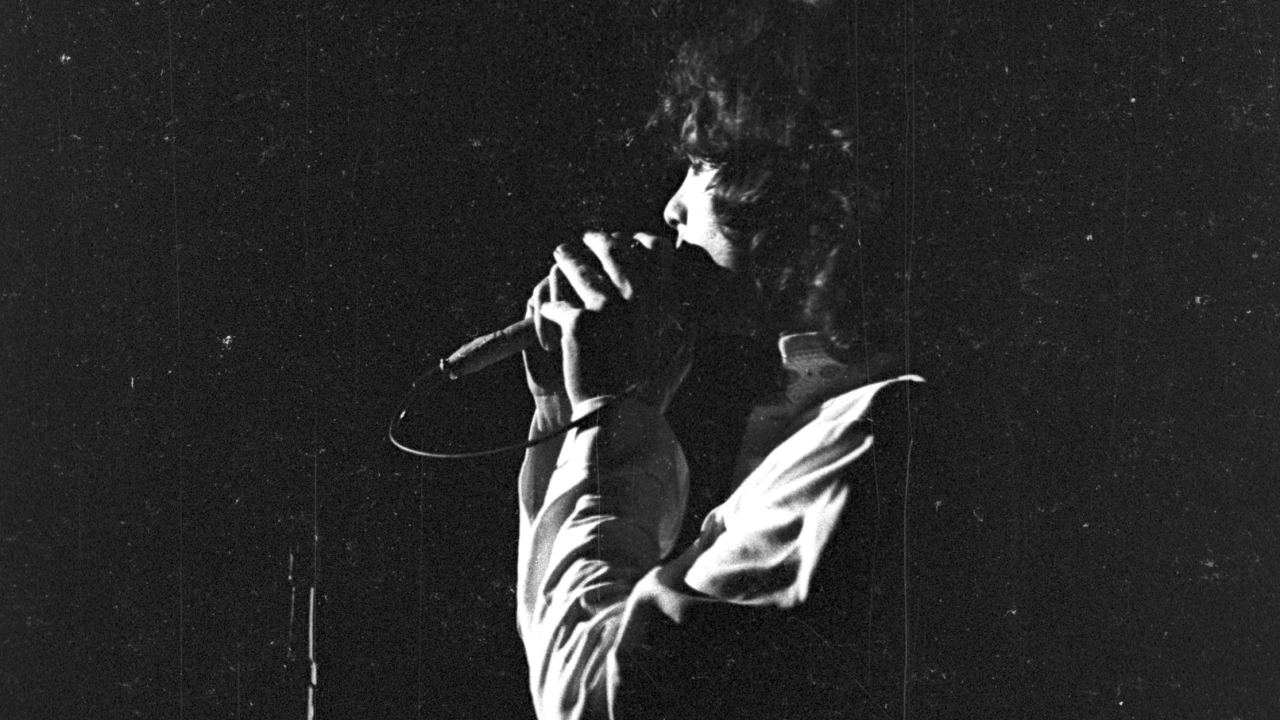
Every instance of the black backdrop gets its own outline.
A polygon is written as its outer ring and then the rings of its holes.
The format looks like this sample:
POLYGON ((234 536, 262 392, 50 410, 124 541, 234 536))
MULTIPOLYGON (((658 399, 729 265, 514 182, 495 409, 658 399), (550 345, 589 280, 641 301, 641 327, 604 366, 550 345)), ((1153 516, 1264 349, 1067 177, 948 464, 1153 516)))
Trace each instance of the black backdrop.
MULTIPOLYGON (((400 454, 384 439, 385 423, 428 356, 517 316, 555 246, 594 222, 653 231, 680 173, 641 132, 660 60, 649 6, 605 3, 157 3, 9 3, 0 19, 0 348, 0 717, 305 717, 310 703, 319 717, 529 717, 525 672, 514 627, 515 457, 440 464, 400 454)), ((912 475, 884 488, 908 509, 882 531, 906 546, 908 645, 904 690, 877 699, 888 717, 1259 718, 1280 716, 1280 536, 1277 172, 1280 149, 1280 14, 1267 2, 958 4, 857 2, 862 167, 886 208, 867 235, 901 262, 912 368, 930 381, 915 394, 912 475)), ((528 408, 518 367, 507 363, 469 386, 467 397, 436 400, 472 439, 496 441, 520 433, 528 408)))

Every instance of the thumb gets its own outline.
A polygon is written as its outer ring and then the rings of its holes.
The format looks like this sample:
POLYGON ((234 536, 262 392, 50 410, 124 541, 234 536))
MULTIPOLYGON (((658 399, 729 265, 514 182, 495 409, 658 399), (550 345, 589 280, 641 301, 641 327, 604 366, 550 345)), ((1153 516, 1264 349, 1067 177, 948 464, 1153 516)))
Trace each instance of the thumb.
POLYGON ((551 301, 541 305, 539 311, 542 317, 554 323, 560 327, 563 333, 570 332, 577 323, 583 311, 581 308, 577 307, 566 301, 551 301))

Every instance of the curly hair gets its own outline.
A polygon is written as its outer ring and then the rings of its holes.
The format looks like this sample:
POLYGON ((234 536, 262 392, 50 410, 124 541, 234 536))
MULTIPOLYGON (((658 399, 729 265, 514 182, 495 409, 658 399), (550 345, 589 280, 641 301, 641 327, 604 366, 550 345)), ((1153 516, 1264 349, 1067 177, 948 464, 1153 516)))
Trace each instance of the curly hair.
POLYGON ((749 246, 753 273, 770 309, 766 322, 783 332, 816 331, 825 333, 838 353, 847 353, 853 344, 875 335, 868 301, 875 295, 861 284, 857 223, 878 212, 877 200, 857 175, 850 106, 855 95, 850 23, 843 5, 777 0, 747 0, 731 4, 676 2, 673 18, 679 46, 661 103, 650 123, 665 130, 678 157, 719 170, 712 203, 730 239, 749 246))

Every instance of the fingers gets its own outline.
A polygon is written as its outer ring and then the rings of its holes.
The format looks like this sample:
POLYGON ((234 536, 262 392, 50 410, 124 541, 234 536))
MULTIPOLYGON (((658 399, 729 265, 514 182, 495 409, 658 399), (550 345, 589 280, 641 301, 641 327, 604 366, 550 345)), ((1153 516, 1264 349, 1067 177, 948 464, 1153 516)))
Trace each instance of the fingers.
MULTIPOLYGON (((571 402, 652 386, 657 405, 663 408, 687 371, 688 351, 673 341, 672 329, 680 330, 666 310, 674 251, 673 243, 658 236, 587 233, 581 243, 562 244, 555 251, 555 266, 533 292, 527 312, 533 319, 541 346, 555 355, 563 371, 563 386, 571 402)), ((526 358, 527 368, 536 365, 526 358)))
POLYGON ((562 244, 556 251, 557 263, 587 309, 598 310, 605 304, 616 299, 632 300, 643 294, 658 294, 661 289, 668 287, 674 255, 674 247, 670 240, 644 233, 628 236, 622 233, 609 233, 589 232, 584 235, 582 244, 562 244))
POLYGON ((555 249, 555 264, 548 276, 536 288, 529 302, 529 315, 534 317, 541 344, 545 347, 552 345, 545 323, 541 321, 540 307, 549 302, 564 302, 597 312, 615 299, 633 300, 642 295, 661 298, 670 287, 675 248, 669 239, 639 232, 629 238, 621 233, 603 233, 591 232, 585 234, 582 243, 565 243, 555 249))
POLYGON ((552 301, 542 305, 540 309, 541 317, 555 324, 565 333, 572 334, 573 328, 584 311, 571 303, 564 301, 552 301))
POLYGON ((541 312, 541 307, 552 300, 551 293, 552 278, 550 275, 537 284, 527 304, 525 318, 533 318, 539 344, 544 351, 550 351, 558 346, 558 337, 554 335, 554 325, 544 318, 541 312))
POLYGON ((561 267, 557 265, 552 267, 549 276, 549 298, 540 308, 541 317, 554 324, 554 329, 548 328, 548 339, 555 339, 557 345, 562 336, 561 329, 569 329, 569 323, 576 317, 576 313, 582 306, 578 293, 561 267))
POLYGON ((619 233, 609 233, 589 232, 584 235, 583 244, 594 253, 602 268, 622 298, 628 300, 633 299, 637 291, 636 282, 643 283, 647 280, 647 258, 643 257, 643 247, 638 241, 630 239, 619 233))
POLYGON ((553 353, 559 353, 562 335, 561 328, 568 328, 570 323, 574 322, 581 311, 581 302, 577 291, 560 266, 552 266, 550 273, 535 288, 526 307, 526 317, 532 317, 539 344, 544 350, 553 353))
POLYGON ((525 317, 533 317, 535 330, 541 347, 548 352, 557 352, 560 346, 561 328, 575 316, 574 311, 584 306, 583 294, 592 299, 592 306, 602 307, 611 293, 607 288, 609 282, 598 269, 593 269, 584 259, 580 249, 565 249, 556 248, 557 264, 553 265, 547 277, 537 284, 527 304, 525 317))
MULTIPOLYGON (((619 292, 612 279, 604 270, 600 259, 584 245, 567 243, 557 247, 554 253, 557 268, 568 282, 571 288, 586 309, 597 311, 603 309, 605 305, 619 297, 619 292)), ((562 295, 560 300, 568 300, 562 295)))
POLYGON ((557 265, 553 265, 549 274, 549 302, 562 302, 573 303, 579 301, 577 293, 562 269, 557 265))

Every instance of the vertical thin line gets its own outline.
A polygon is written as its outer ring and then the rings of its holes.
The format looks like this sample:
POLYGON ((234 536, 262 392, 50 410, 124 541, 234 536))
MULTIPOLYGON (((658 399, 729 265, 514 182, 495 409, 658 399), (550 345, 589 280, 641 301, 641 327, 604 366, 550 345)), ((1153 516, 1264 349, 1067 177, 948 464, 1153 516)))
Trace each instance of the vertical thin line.
POLYGON ((418 605, 418 648, 417 693, 418 697, 417 710, 417 717, 421 719, 424 703, 424 640, 426 627, 425 620, 425 579, 423 573, 423 568, 425 549, 425 517, 424 508, 425 486, 425 458, 419 457, 418 527, 419 543, 417 563, 418 605))
MULTIPOLYGON (((914 100, 915 80, 914 21, 914 0, 904 0, 904 72, 907 76, 904 97, 907 118, 904 151, 906 179, 904 185, 906 200, 904 250, 904 371, 909 373, 911 344, 910 331, 910 295, 912 275, 912 257, 914 244, 916 191, 914 174, 916 158, 916 137, 914 100)), ((910 408, 910 383, 906 383, 907 456, 904 477, 902 518, 903 648, 902 683, 902 715, 905 720, 909 712, 909 695, 911 640, 910 636, 909 553, 910 463, 913 445, 910 408)))
MULTIPOLYGON (((308 650, 309 678, 307 720, 314 720, 316 713, 316 698, 318 687, 318 665, 316 659, 316 600, 319 576, 318 471, 320 449, 318 437, 318 398, 316 390, 319 379, 313 376, 311 390, 313 483, 312 487, 313 521, 312 583, 310 592, 308 650)), ((310 173, 312 156, 310 116, 310 70, 311 50, 310 27, 311 8, 308 1, 304 6, 304 149, 305 155, 302 194, 303 205, 301 213, 309 295, 311 309, 312 339, 319 340, 313 265, 312 241, 309 222, 310 200, 310 173)))
MULTIPOLYGON (((165 139, 170 143, 171 177, 171 197, 173 213, 173 243, 176 323, 175 380, 173 395, 175 413, 179 408, 179 396, 182 382, 181 365, 182 346, 180 256, 177 194, 176 137, 176 114, 174 96, 174 80, 173 39, 171 3, 166 1, 166 17, 168 64, 168 86, 170 117, 165 139)), ((176 451, 177 461, 176 470, 178 489, 178 546, 179 566, 178 570, 179 602, 178 624, 179 640, 179 681, 178 694, 179 718, 185 717, 185 661, 184 648, 185 638, 184 553, 184 490, 182 474, 182 444, 179 440, 176 451)), ((175 421, 173 437, 177 439, 178 425, 175 421)))
POLYGON ((914 102, 915 78, 914 21, 914 0, 907 0, 908 17, 904 19, 904 73, 908 74, 904 96, 907 111, 906 140, 904 146, 907 202, 906 215, 906 233, 904 239, 904 370, 910 373, 910 301, 912 258, 914 244, 916 191, 914 174, 916 158, 916 124, 914 102))
MULTIPOLYGON (((860 106, 860 48, 859 44, 860 26, 859 3, 855 0, 852 4, 853 21, 852 26, 852 52, 854 111, 854 142, 853 153, 855 189, 855 242, 858 250, 861 315, 863 330, 861 334, 865 367, 870 368, 870 345, 866 330, 869 324, 862 214, 863 205, 860 197, 863 181, 860 160, 861 141, 860 106)), ((869 587, 867 610, 867 632, 865 685, 870 688, 874 653, 870 638, 874 636, 875 588, 878 582, 877 562, 880 544, 881 510, 880 478, 874 441, 871 450, 872 475, 875 510, 868 566, 869 587)))

